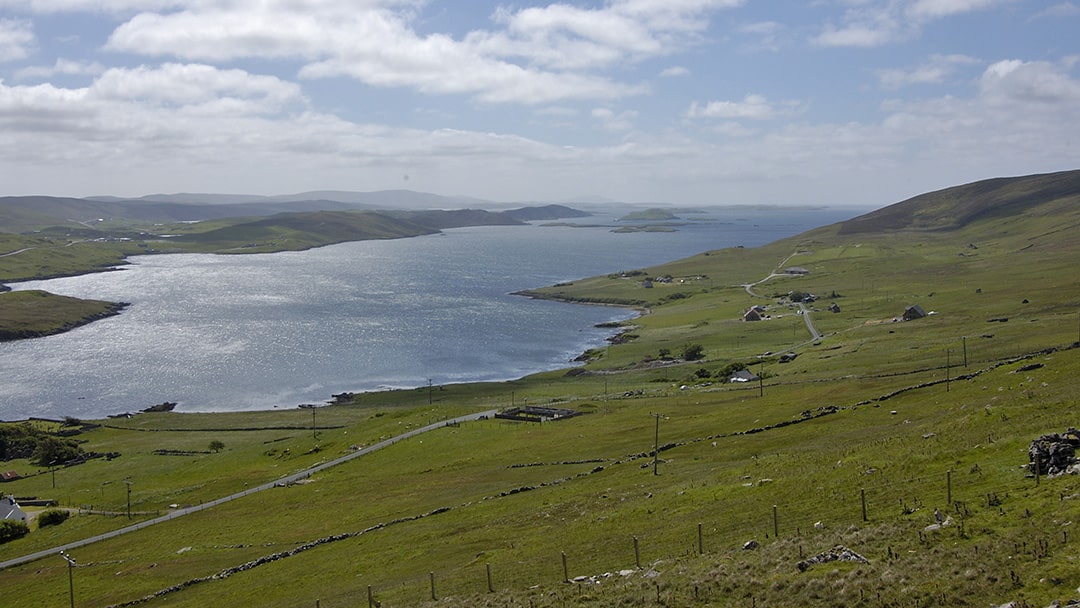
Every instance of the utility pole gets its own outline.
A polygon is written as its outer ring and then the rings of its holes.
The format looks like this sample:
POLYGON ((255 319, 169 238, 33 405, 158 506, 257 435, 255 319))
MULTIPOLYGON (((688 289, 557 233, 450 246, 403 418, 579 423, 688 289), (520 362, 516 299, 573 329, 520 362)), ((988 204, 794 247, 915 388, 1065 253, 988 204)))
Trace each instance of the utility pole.
POLYGON ((74 608, 75 604, 74 602, 73 579, 73 569, 76 565, 75 559, 61 550, 58 554, 68 563, 69 583, 69 588, 70 608, 74 608))
POLYGON ((654 475, 658 475, 658 465, 659 445, 658 441, 659 435, 659 422, 662 416, 661 414, 655 413, 650 414, 655 418, 654 452, 654 461, 653 465, 654 471, 654 475))
POLYGON ((311 408, 312 414, 312 421, 313 439, 317 440, 316 412, 316 408, 313 404, 311 408))
POLYGON ((431 405, 432 403, 432 379, 428 378, 428 404, 431 405))
POLYGON ((951 349, 946 349, 946 391, 949 392, 950 388, 950 359, 951 349))
POLYGON ((123 480, 126 485, 127 495, 127 515, 128 519, 131 519, 131 487, 133 482, 129 480, 123 480))

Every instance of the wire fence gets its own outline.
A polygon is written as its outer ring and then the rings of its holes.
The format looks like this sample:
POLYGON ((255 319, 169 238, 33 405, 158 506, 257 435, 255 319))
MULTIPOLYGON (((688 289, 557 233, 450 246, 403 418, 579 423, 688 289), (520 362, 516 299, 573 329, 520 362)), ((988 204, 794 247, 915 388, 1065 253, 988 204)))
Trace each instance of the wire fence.
MULTIPOLYGON (((891 522, 916 523, 909 527, 922 543, 931 528, 961 537, 968 533, 963 526, 971 518, 997 511, 1007 499, 1030 492, 1041 480, 1020 474, 1007 479, 990 477, 976 470, 961 474, 951 470, 877 484, 848 491, 831 491, 822 497, 830 508, 822 510, 820 500, 784 504, 771 502, 766 491, 735 513, 725 514, 686 527, 661 527, 635 534, 610 535, 586 547, 573 538, 564 538, 567 550, 553 551, 535 561, 475 561, 473 556, 462 556, 472 564, 406 576, 392 582, 382 581, 322 598, 313 605, 332 607, 415 605, 452 596, 479 596, 509 592, 519 597, 559 583, 592 584, 607 578, 641 573, 664 561, 695 556, 728 556, 769 542, 787 541, 797 548, 801 561, 836 539, 840 530, 891 522)), ((1070 542, 1066 531, 1031 539, 1030 549, 1037 558, 1039 547, 1070 542)), ((1076 481, 1070 479, 1060 498, 1076 490, 1076 481)), ((892 558, 892 547, 881 547, 882 554, 870 558, 892 558)))

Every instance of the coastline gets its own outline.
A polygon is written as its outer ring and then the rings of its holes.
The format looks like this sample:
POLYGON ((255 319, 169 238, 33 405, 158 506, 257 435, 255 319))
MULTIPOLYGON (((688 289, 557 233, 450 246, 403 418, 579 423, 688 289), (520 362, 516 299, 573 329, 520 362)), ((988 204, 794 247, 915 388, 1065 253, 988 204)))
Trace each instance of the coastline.
MULTIPOLYGON (((57 295, 46 292, 38 292, 48 299, 62 299, 68 302, 76 302, 81 305, 90 306, 97 306, 104 305, 103 309, 95 312, 78 316, 72 315, 64 315, 56 320, 53 326, 42 329, 0 327, 0 342, 11 342, 21 340, 39 338, 64 333, 100 320, 121 314, 131 304, 127 302, 107 302, 95 300, 86 300, 57 295)), ((35 293, 29 292, 7 291, 4 296, 10 297, 22 293, 35 293)))

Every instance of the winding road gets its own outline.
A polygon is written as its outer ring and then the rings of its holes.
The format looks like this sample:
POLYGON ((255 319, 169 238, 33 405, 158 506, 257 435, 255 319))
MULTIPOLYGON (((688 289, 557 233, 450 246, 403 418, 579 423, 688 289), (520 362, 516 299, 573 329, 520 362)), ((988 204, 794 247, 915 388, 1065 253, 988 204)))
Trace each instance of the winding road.
POLYGON ((339 465, 420 434, 460 423, 493 417, 498 410, 488 410, 438 422, 407 432, 329 461, 315 465, 304 470, 255 487, 202 504, 173 510, 168 514, 109 532, 0 562, 0 570, 20 565, 107 539, 113 538, 206 509, 262 491, 285 485, 289 485, 322 471, 339 465))
MULTIPOLYGON (((746 284, 742 285, 751 297, 762 298, 766 297, 754 291, 754 287, 776 277, 789 276, 785 273, 776 271, 785 266, 789 260, 798 253, 792 253, 778 264, 777 269, 762 279, 753 283, 746 284)), ((800 312, 811 335, 811 342, 815 342, 823 338, 822 334, 818 332, 812 321, 810 311, 802 302, 797 302, 800 312)))

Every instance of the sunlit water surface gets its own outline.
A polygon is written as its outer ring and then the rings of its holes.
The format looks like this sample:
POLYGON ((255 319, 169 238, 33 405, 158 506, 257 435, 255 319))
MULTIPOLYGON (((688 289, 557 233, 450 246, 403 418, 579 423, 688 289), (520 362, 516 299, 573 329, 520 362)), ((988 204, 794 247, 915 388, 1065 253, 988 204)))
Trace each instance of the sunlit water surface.
MULTIPOLYGON (((594 325, 633 316, 623 309, 532 300, 510 292, 593 275, 644 267, 721 247, 758 245, 856 215, 853 210, 717 210, 673 232, 618 234, 605 227, 481 227, 449 230, 442 234, 416 238, 348 243, 301 252, 227 256, 192 254, 135 257, 122 271, 10 285, 15 289, 43 289, 65 295, 132 303, 122 314, 55 336, 0 344, 0 419, 70 416, 91 418, 140 409, 165 401, 179 402, 178 411, 219 411, 261 409, 325 402, 337 392, 517 378, 530 373, 569 366, 572 359, 588 348, 602 345, 611 332, 594 325)), ((589 218, 575 222, 592 223, 611 218, 589 218)))

